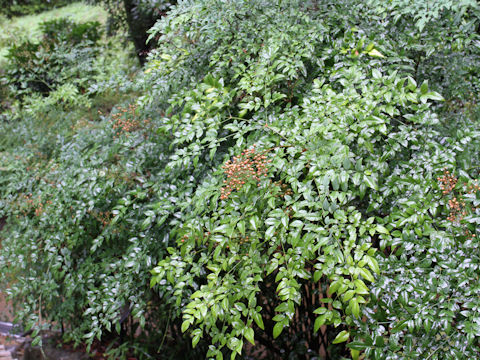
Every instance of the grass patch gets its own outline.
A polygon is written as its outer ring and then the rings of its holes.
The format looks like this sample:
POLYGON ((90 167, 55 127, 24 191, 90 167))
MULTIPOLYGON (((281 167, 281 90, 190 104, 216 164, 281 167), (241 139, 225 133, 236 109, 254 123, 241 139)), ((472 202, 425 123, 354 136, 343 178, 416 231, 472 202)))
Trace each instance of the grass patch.
POLYGON ((68 17, 77 22, 98 21, 105 25, 107 18, 107 12, 101 7, 88 5, 80 2, 59 8, 33 15, 22 16, 9 19, 0 17, 0 67, 5 60, 5 56, 9 47, 11 46, 13 42, 17 42, 28 39, 35 41, 39 39, 41 35, 39 28, 40 23, 46 21, 64 17, 68 17))

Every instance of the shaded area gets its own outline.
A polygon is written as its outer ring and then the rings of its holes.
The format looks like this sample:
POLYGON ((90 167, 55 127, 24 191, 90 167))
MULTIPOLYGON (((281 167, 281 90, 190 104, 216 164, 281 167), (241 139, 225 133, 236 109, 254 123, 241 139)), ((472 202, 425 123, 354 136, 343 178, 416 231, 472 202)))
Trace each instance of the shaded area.
MULTIPOLYGON (((10 304, 5 300, 5 296, 0 291, 0 321, 13 321, 13 317, 11 304, 10 304)), ((0 231, 2 231, 6 223, 6 217, 0 217, 0 231)), ((4 331, 4 329, 2 326, 3 323, 0 322, 0 334, 7 333, 10 331, 4 331)), ((0 239, 0 249, 1 247, 1 237, 0 239)))

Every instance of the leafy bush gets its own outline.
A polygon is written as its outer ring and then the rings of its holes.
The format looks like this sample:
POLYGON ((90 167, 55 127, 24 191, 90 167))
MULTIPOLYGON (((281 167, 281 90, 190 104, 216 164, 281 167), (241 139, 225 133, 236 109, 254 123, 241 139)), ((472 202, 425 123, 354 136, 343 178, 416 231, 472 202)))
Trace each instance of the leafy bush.
POLYGON ((376 12, 393 18, 396 22, 402 18, 406 19, 416 26, 420 31, 435 21, 446 19, 453 20, 454 24, 458 26, 464 19, 465 14, 476 17, 477 21, 480 17, 480 8, 477 2, 472 0, 440 0, 432 2, 428 2, 415 0, 406 1, 396 0, 386 2, 378 0, 369 0, 369 2, 374 8, 376 12))
POLYGON ((62 6, 72 2, 71 0, 9 0, 0 0, 0 13, 5 15, 9 17, 26 15, 39 13, 50 9, 56 7, 62 6))
MULTIPOLYGON (((221 357, 224 345, 233 353, 241 354, 244 340, 253 342, 265 327, 261 309, 269 303, 272 310, 265 316, 269 323, 265 335, 272 340, 298 321, 296 308, 302 304, 301 299, 322 279, 317 308, 310 304, 305 311, 319 315, 306 331, 316 331, 323 325, 345 326, 327 344, 343 342, 349 338, 348 328, 361 316, 361 308, 368 300, 368 283, 374 281, 373 273, 379 270, 372 242, 388 234, 383 218, 371 211, 383 203, 374 196, 396 153, 387 147, 399 146, 403 140, 387 137, 399 124, 391 117, 415 118, 416 126, 428 117, 427 99, 439 99, 438 94, 429 92, 426 84, 418 88, 413 79, 392 73, 383 74, 378 70, 380 53, 372 40, 357 35, 348 28, 339 28, 337 22, 317 21, 328 9, 303 14, 301 4, 280 9, 258 2, 248 5, 217 5, 212 2, 197 2, 195 6, 179 7, 175 14, 156 28, 167 44, 171 34, 182 32, 185 40, 163 48, 156 67, 170 71, 191 62, 199 68, 207 64, 211 73, 229 80, 214 81, 210 76, 194 90, 182 91, 172 104, 180 113, 169 118, 167 127, 173 134, 176 147, 169 167, 179 174, 181 168, 194 170, 217 158, 210 176, 203 180, 193 194, 190 207, 183 211, 185 218, 176 231, 178 248, 155 268, 153 282, 174 296, 183 313, 183 330, 191 329, 194 344, 205 336, 213 342, 208 355, 221 357), (266 180, 258 181, 251 173, 267 165, 258 163, 259 156, 267 156, 270 162, 266 180), (228 187, 222 192, 223 178, 220 164, 225 158, 225 146, 235 159, 225 165, 228 187), (201 28, 221 29, 217 32, 200 34, 201 28), (228 18, 243 18, 242 23, 229 23, 228 18), (255 149, 251 155, 240 154, 241 149, 255 149), (273 286, 278 290, 266 294, 262 289, 273 286), (236 169, 250 167, 246 175, 236 169), (176 47, 186 49, 179 57, 176 47)), ((284 345, 309 337, 296 329, 277 342, 284 345)), ((308 342, 302 352, 312 351, 308 342)))
MULTIPOLYGON (((422 240, 429 244, 436 239, 457 243, 456 234, 445 220, 449 205, 429 189, 438 188, 436 179, 445 166, 470 169, 465 182, 471 182, 478 172, 456 161, 464 149, 452 146, 457 140, 479 150, 478 137, 471 138, 472 130, 465 130, 466 141, 459 133, 446 141, 447 134, 424 104, 430 99, 439 100, 439 95, 429 90, 426 82, 418 87, 414 78, 403 78, 396 72, 381 73, 378 69, 398 68, 397 63, 415 64, 416 58, 406 57, 401 41, 382 41, 378 51, 372 42, 338 26, 339 21, 329 8, 315 15, 324 20, 314 30, 297 18, 287 24, 302 24, 290 31, 284 28, 290 9, 282 9, 282 15, 267 12, 270 7, 261 2, 248 6, 197 4, 183 8, 156 29, 173 48, 163 47, 153 68, 182 77, 188 65, 199 71, 206 68, 225 79, 225 90, 209 81, 194 92, 182 93, 174 103, 182 113, 168 121, 176 142, 181 144, 171 163, 172 168, 196 166, 196 162, 204 164, 208 155, 221 147, 218 134, 234 149, 229 156, 238 155, 232 162, 250 166, 251 159, 239 153, 255 144, 272 159, 269 175, 272 182, 257 182, 233 173, 232 163, 227 164, 226 182, 231 186, 222 193, 222 172, 213 173, 200 188, 176 233, 178 248, 154 270, 154 283, 172 284, 171 291, 183 309, 184 330, 190 329, 194 344, 205 337, 217 347, 210 347, 210 355, 222 357, 220 349, 225 346, 234 353, 241 353, 243 341, 263 336, 261 314, 271 323, 265 330, 274 338, 288 325, 295 326, 284 344, 298 342, 309 321, 297 315, 309 291, 302 287, 306 279, 322 280, 331 286, 323 288, 323 302, 338 301, 334 307, 309 307, 307 312, 320 314, 311 327, 316 331, 322 324, 347 325, 332 343, 348 340, 348 329, 367 329, 358 316, 364 300, 369 304, 364 313, 372 317, 368 337, 357 333, 363 342, 352 342, 352 356, 357 358, 359 349, 376 358, 393 357, 403 353, 415 357, 429 350, 433 359, 447 343, 451 350, 441 355, 457 359, 459 353, 475 355, 476 340, 471 331, 477 312, 466 314, 464 319, 454 318, 458 329, 453 338, 442 337, 440 328, 452 320, 449 307, 441 308, 430 319, 441 319, 427 336, 404 318, 403 301, 412 301, 410 315, 419 313, 413 301, 418 301, 426 308, 431 308, 439 295, 432 289, 422 297, 414 296, 430 282, 419 273, 407 275, 416 287, 402 278, 394 278, 400 287, 391 289, 391 276, 411 265, 415 270, 419 254, 425 253, 422 240), (369 264, 371 253, 362 258, 361 252, 348 257, 351 236, 357 241, 378 244, 386 255, 375 257, 386 271, 372 287, 375 297, 364 297, 368 291, 356 283, 357 278, 368 284, 369 275, 363 276, 361 267, 369 264), (409 330, 388 341, 387 332, 400 323, 409 325, 409 330), (266 287, 262 283, 275 280, 277 293, 263 302, 266 287), (340 35, 333 39, 319 34, 327 33, 329 17, 340 35), (366 238, 351 235, 342 220, 351 223, 366 238), (231 108, 225 95, 239 92, 231 108), (288 197, 275 183, 280 180, 287 185, 288 197), (358 225, 348 218, 357 212, 360 216, 358 225), (307 80, 316 77, 326 79, 310 85, 307 80), (374 60, 383 52, 389 56, 385 61, 374 60), (315 67, 315 58, 320 58, 323 68, 315 67), (302 45, 310 47, 302 60, 302 45), (411 339, 419 336, 427 348, 411 339), (199 29, 222 29, 206 34, 199 29), (296 84, 290 89, 282 88, 282 84, 296 84), (401 293, 406 288, 405 300, 395 294, 401 293), (346 160, 355 166, 342 168, 346 160), (212 102, 214 113, 204 105, 212 102), (179 41, 178 34, 183 32, 184 41, 179 41), (243 20, 240 25, 228 18, 243 20), (321 158, 321 166, 311 164, 321 158), (276 306, 275 312, 268 314, 268 309, 276 306), (273 270, 276 280, 267 276, 273 270), (470 342, 460 342, 466 335, 470 342), (232 187, 240 190, 229 194, 232 187), (302 327, 295 327, 300 318, 302 327), (398 248, 398 256, 391 253, 398 248)), ((457 284, 474 277, 468 273, 452 273, 444 283, 457 284)), ((455 259, 444 250, 458 251, 456 247, 441 245, 439 256, 455 259)), ((470 235, 479 231, 474 220, 467 230, 470 235)), ((478 118, 473 117, 472 129, 478 129, 478 118)), ((419 68, 411 67, 410 74, 417 77, 419 68)), ((457 296, 468 297, 472 286, 457 296)), ((379 30, 372 28, 370 41, 379 30)), ((465 244, 475 246, 475 237, 465 244)), ((473 270, 477 260, 471 257, 473 270)), ((458 291, 459 286, 452 285, 452 291, 458 291)), ((463 255, 472 250, 461 249, 463 255)))
POLYGON ((77 24, 67 18, 58 19, 47 21, 40 24, 40 30, 42 31, 44 38, 53 43, 63 42, 75 46, 84 43, 96 44, 101 39, 100 22, 90 22, 77 24))
POLYGON ((42 23, 40 27, 44 33, 43 39, 38 43, 34 43, 28 40, 18 45, 14 45, 10 48, 6 57, 8 61, 5 75, 7 84, 13 89, 14 94, 21 96, 33 92, 47 94, 59 85, 69 81, 76 82, 81 91, 85 91, 89 77, 94 75, 93 63, 98 52, 97 44, 101 35, 99 22, 90 22, 82 24, 77 24, 67 19, 58 19, 42 23))
POLYGON ((358 324, 362 341, 354 341, 349 347, 364 351, 368 358, 387 359, 425 357, 436 359, 478 358, 476 328, 477 311, 469 311, 477 301, 471 297, 471 291, 477 286, 472 276, 478 266, 478 259, 471 247, 477 246, 478 226, 478 211, 471 203, 478 203, 478 196, 472 188, 479 176, 477 156, 480 146, 478 135, 479 119, 475 90, 478 86, 478 77, 474 74, 479 65, 477 59, 478 26, 479 22, 477 5, 470 2, 437 2, 444 11, 436 12, 432 8, 414 13, 419 21, 414 25, 408 15, 414 15, 411 7, 401 7, 399 2, 391 2, 397 9, 390 12, 393 16, 403 13, 388 23, 387 32, 396 37, 396 46, 413 60, 413 74, 418 80, 429 79, 432 87, 442 92, 447 99, 444 105, 438 108, 438 118, 432 117, 432 124, 424 130, 404 130, 404 137, 410 148, 402 148, 391 174, 386 178, 383 190, 384 213, 390 213, 386 218, 391 236, 380 244, 385 256, 379 262, 383 274, 372 288, 373 299, 365 313, 368 320, 358 324), (465 194, 469 186, 471 193, 465 194))
MULTIPOLYGON (((18 315, 25 319, 30 327, 42 319, 64 324, 70 334, 68 338, 73 338, 78 342, 86 332, 96 331, 95 323, 103 327, 108 323, 118 323, 118 312, 125 307, 138 317, 146 311, 138 312, 138 306, 148 304, 148 278, 144 278, 144 283, 138 282, 140 256, 144 258, 143 272, 147 271, 162 247, 161 243, 147 241, 129 224, 117 223, 124 231, 109 225, 113 217, 112 209, 122 198, 124 193, 145 178, 132 167, 125 175, 124 163, 114 164, 124 151, 133 147, 147 148, 154 153, 154 143, 145 143, 143 135, 116 138, 113 126, 95 131, 95 124, 87 122, 74 138, 75 143, 67 142, 62 146, 58 143, 66 140, 48 138, 33 144, 31 152, 22 152, 16 161, 9 151, 3 155, 5 162, 16 166, 2 169, 2 211, 15 226, 2 242, 2 264, 8 266, 10 256, 16 253, 21 259, 15 272, 18 278, 11 290, 18 298, 26 297, 26 301, 18 315), (154 245, 155 251, 150 254, 143 249, 145 244, 154 245), (131 283, 123 275, 126 271, 133 276, 131 283), (105 298, 115 301, 106 308, 104 304, 105 298), (24 283, 30 276, 38 280, 32 283, 24 283), (48 274, 45 278, 41 273, 48 269, 48 274), (22 254, 15 252, 23 248, 22 254), (86 316, 78 317, 79 312, 86 316)), ((137 209, 130 216, 141 216, 137 209)))
MULTIPOLYGON (((70 84, 58 86, 45 99, 28 97, 19 113, 23 121, 3 123, 3 129, 19 135, 0 147, 2 163, 0 217, 7 217, 0 255, 0 271, 12 297, 20 303, 19 317, 37 333, 49 323, 63 324, 64 338, 80 344, 121 337, 111 345, 110 357, 233 358, 348 358, 398 359, 405 358, 478 358, 478 309, 477 292, 479 216, 479 110, 473 90, 478 86, 477 49, 467 46, 478 42, 478 35, 464 32, 477 25, 475 12, 452 6, 437 14, 428 14, 425 24, 416 24, 407 16, 385 15, 359 1, 337 1, 334 7, 324 2, 261 0, 241 2, 183 1, 151 29, 151 38, 160 40, 144 72, 132 78, 121 76, 93 84, 92 90, 114 86, 120 95, 129 92, 137 98, 87 120, 78 109, 94 107, 95 98, 82 97, 70 84), (449 37, 452 20, 462 25, 449 37), (462 63, 444 60, 463 57, 462 63), (444 103, 438 89, 448 97, 444 103)), ((53 34, 56 23, 45 27, 46 34, 53 34)), ((68 34, 60 43, 78 39, 68 34)))
POLYGON ((17 26, 6 26, 8 19, 0 17, 0 24, 2 27, 2 32, 0 35, 0 47, 6 49, 4 48, 9 48, 12 44, 12 42, 17 41, 17 42, 25 40, 27 37, 27 33, 24 29, 17 26))

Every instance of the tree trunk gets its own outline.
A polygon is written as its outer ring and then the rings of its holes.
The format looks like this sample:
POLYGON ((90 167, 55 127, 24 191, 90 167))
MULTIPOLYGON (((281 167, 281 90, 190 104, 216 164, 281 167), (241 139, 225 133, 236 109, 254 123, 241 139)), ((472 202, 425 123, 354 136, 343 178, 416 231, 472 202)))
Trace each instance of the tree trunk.
POLYGON ((147 31, 155 24, 156 20, 151 14, 142 14, 136 7, 135 0, 123 0, 126 14, 126 20, 129 30, 129 34, 134 44, 136 53, 142 66, 143 66, 146 61, 147 54, 151 50, 152 46, 147 44, 148 35, 147 31))

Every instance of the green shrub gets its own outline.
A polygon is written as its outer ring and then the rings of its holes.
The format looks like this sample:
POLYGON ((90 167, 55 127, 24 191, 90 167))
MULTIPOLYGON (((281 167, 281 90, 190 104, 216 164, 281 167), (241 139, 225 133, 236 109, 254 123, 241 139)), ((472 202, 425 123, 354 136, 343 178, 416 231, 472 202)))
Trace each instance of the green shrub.
POLYGON ((6 82, 12 89, 14 94, 20 97, 33 92, 47 94, 59 85, 69 81, 76 82, 80 90, 85 92, 88 81, 95 73, 93 63, 98 52, 97 44, 101 35, 99 22, 90 22, 82 24, 77 24, 67 19, 58 19, 42 23, 40 26, 44 33, 42 41, 35 43, 28 40, 18 45, 13 45, 8 51, 7 58, 8 62, 5 73, 6 82))
MULTIPOLYGON (((171 254, 154 269, 153 283, 175 297, 184 317, 183 329, 191 334, 194 344, 204 339, 211 344, 209 355, 220 358, 227 353, 240 354, 246 341, 274 344, 270 357, 285 353, 293 357, 314 350, 315 342, 307 333, 324 325, 342 326, 338 330, 328 327, 325 347, 336 356, 346 355, 345 350, 331 345, 352 339, 351 356, 355 358, 362 349, 372 358, 417 357, 428 352, 434 359, 440 354, 456 359, 461 352, 475 358, 475 311, 454 318, 450 305, 439 306, 429 319, 441 319, 426 331, 412 317, 422 309, 434 307, 439 296, 456 299, 470 308, 476 306, 470 294, 475 285, 476 255, 469 256, 469 271, 449 274, 442 284, 456 284, 442 295, 429 286, 428 273, 417 272, 419 255, 436 251, 439 258, 451 260, 450 268, 467 269, 459 266, 475 244, 476 239, 464 243, 445 221, 448 206, 435 190, 443 167, 464 169, 465 183, 470 183, 479 172, 457 160, 465 147, 454 145, 458 140, 478 152, 478 137, 473 138, 478 120, 463 135, 446 133, 426 104, 442 97, 411 77, 427 79, 431 74, 420 75, 415 51, 405 51, 403 41, 377 36, 382 30, 350 17, 360 29, 351 32, 346 9, 318 8, 302 17, 301 6, 279 9, 260 1, 247 5, 200 2, 176 9, 173 16, 158 24, 155 29, 169 46, 161 47, 151 70, 185 80, 209 71, 217 80, 208 77, 192 91, 179 90, 166 129, 173 135, 174 151, 170 164, 172 171, 201 168, 219 153, 224 162, 227 150, 231 163, 212 165, 212 172, 195 191, 189 207, 182 211, 185 217, 175 230, 177 244, 170 249, 171 254), (256 181, 251 173, 258 169, 246 152, 256 143, 255 152, 271 159, 267 181, 256 181), (323 293, 322 300, 334 307, 312 305, 316 301, 308 297, 313 291, 323 293), (456 323, 455 336, 444 337, 441 328, 456 323), (379 268, 378 283, 369 284, 370 272, 379 268), (411 266, 416 275, 395 276, 411 266), (468 278, 471 283, 464 291, 458 291, 468 278), (306 346, 293 349, 289 344, 301 342, 306 346), (362 308, 370 321, 362 324, 362 308), (415 296, 422 288, 425 296, 415 296), (195 69, 195 76, 184 69, 195 69), (382 252, 373 252, 376 244, 382 252), (320 315, 312 321, 311 313, 320 315), (452 252, 463 254, 456 259, 452 252)), ((478 234, 475 210, 467 231, 478 234)), ((163 81, 165 91, 171 91, 171 84, 163 81)), ((433 273, 446 265, 430 268, 433 273)), ((437 26, 437 39, 442 35, 437 26)), ((429 48, 436 43, 430 38, 429 48)))
MULTIPOLYGON (((1 128, 17 135, 0 146, 2 164, 0 182, 0 216, 9 219, 1 234, 0 271, 12 297, 19 303, 19 318, 36 334, 48 324, 64 324, 64 338, 78 344, 121 337, 110 345, 111 358, 152 358, 317 358, 326 352, 332 359, 478 358, 478 277, 479 195, 478 186, 480 141, 478 99, 469 94, 478 85, 476 49, 466 46, 478 42, 478 35, 463 33, 477 23, 471 12, 432 14, 424 24, 415 24, 408 16, 391 19, 356 1, 335 2, 260 0, 243 2, 183 1, 150 30, 160 47, 151 55, 146 71, 131 78, 120 76, 93 84, 90 94, 112 86, 121 94, 131 91, 136 100, 92 119, 83 119, 79 109, 94 106, 95 98, 82 97, 70 84, 58 86, 46 98, 29 97, 18 114, 23 121, 10 121, 1 128), (448 38, 453 22, 465 25, 448 38), (465 60, 457 63, 441 60, 461 57, 465 60), (448 97, 445 102, 435 90, 442 90, 448 97)), ((46 34, 54 34, 57 23, 45 27, 46 34)))
POLYGON ((76 23, 67 18, 60 18, 41 23, 39 27, 45 39, 52 43, 64 42, 70 45, 76 46, 83 43, 97 44, 101 37, 100 23, 96 22, 76 23))
POLYGON ((9 17, 27 15, 39 13, 53 8, 63 6, 72 2, 72 0, 10 0, 0 0, 0 13, 5 15, 9 17))

